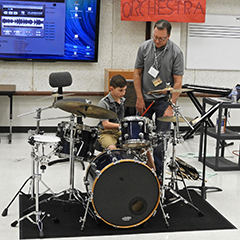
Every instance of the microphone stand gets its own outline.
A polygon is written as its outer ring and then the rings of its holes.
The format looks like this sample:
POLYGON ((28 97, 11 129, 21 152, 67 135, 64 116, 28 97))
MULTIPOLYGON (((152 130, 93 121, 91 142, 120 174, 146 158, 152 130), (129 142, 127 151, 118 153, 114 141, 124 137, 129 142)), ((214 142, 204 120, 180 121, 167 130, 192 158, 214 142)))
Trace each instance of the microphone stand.
MULTIPOLYGON (((207 135, 207 124, 209 120, 208 120, 212 115, 219 107, 222 103, 223 102, 218 102, 220 103, 217 103, 213 106, 202 116, 198 122, 193 125, 195 127, 199 127, 200 122, 201 124, 201 131, 205 130, 204 131, 204 141, 203 158, 202 165, 203 163, 203 168, 202 173, 203 171, 202 181, 202 185, 200 186, 189 186, 186 188, 195 188, 201 190, 201 195, 203 199, 206 199, 206 192, 208 189, 212 189, 217 191, 221 191, 223 190, 217 187, 207 187, 205 184, 205 179, 206 165, 206 161, 207 135)), ((201 153, 202 155, 202 150, 201 153)), ((201 157, 200 155, 199 158, 201 157)))

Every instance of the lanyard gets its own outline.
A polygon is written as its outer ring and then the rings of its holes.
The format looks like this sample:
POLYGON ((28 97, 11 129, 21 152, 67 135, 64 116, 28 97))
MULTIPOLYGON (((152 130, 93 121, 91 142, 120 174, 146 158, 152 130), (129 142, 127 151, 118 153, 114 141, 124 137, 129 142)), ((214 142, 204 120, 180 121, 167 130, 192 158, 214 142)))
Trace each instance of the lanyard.
POLYGON ((160 71, 163 59, 167 49, 168 41, 165 47, 161 52, 157 54, 156 50, 156 46, 154 44, 154 57, 155 55, 154 60, 154 65, 156 69, 160 71), (161 55, 160 59, 159 60, 158 62, 158 57, 161 55))

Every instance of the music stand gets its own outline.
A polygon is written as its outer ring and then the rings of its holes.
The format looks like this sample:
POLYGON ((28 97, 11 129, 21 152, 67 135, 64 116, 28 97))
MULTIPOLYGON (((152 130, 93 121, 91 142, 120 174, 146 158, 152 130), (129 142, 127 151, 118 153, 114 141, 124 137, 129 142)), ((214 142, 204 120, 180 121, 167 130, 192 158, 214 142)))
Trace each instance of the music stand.
MULTIPOLYGON (((206 199, 206 192, 209 188, 210 189, 218 191, 222 191, 223 190, 217 187, 207 187, 205 184, 205 179, 206 157, 206 153, 207 135, 207 127, 209 119, 213 114, 219 107, 222 103, 223 102, 219 102, 214 105, 200 118, 198 122, 197 122, 192 126, 195 128, 199 128, 199 124, 201 124, 201 128, 202 132, 204 129, 204 145, 203 154, 203 158, 202 165, 203 163, 202 185, 200 186, 189 186, 186 188, 196 188, 200 190, 201 190, 201 195, 203 199, 206 199)), ((202 154, 202 151, 201 152, 202 154)))

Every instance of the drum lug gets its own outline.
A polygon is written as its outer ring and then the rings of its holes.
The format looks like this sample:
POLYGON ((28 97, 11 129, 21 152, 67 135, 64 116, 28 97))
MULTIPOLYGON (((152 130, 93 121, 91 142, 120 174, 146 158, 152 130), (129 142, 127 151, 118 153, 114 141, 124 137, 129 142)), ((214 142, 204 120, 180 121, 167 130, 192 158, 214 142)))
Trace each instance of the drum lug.
POLYGON ((144 138, 144 135, 141 131, 139 134, 139 138, 142 139, 144 138))
POLYGON ((89 186, 90 184, 90 183, 87 179, 86 181, 86 177, 84 177, 84 184, 85 186, 89 186))
POLYGON ((93 138, 97 136, 96 132, 92 132, 91 135, 92 139, 93 138))
POLYGON ((97 170, 95 171, 97 178, 101 175, 101 171, 97 170))
POLYGON ((143 126, 143 122, 140 121, 138 124, 141 128, 143 126))
POLYGON ((149 130, 152 131, 155 129, 153 125, 151 124, 147 125, 149 126, 149 130))
POLYGON ((77 148, 75 146, 73 150, 74 152, 75 155, 77 151, 77 148))
POLYGON ((96 169, 97 166, 96 163, 92 162, 91 165, 92 167, 96 169))
POLYGON ((87 199, 92 200, 93 200, 93 194, 91 190, 87 193, 89 194, 89 198, 87 199))
POLYGON ((128 139, 129 137, 129 135, 128 134, 124 134, 124 139, 128 139))
MULTIPOLYGON (((130 149, 128 149, 127 152, 128 155, 131 155, 132 154, 132 150, 130 149)), ((134 157, 135 157, 135 156, 134 155, 134 157)))
POLYGON ((81 134, 82 132, 82 130, 81 129, 77 129, 76 134, 77 132, 77 136, 81 134))
POLYGON ((88 157, 90 157, 94 154, 90 151, 88 151, 87 154, 88 157))
POLYGON ((30 136, 28 139, 28 143, 33 146, 34 146, 35 143, 34 136, 30 136))
POLYGON ((110 155, 111 157, 112 153, 110 149, 109 149, 106 150, 107 155, 110 155))
POLYGON ((135 162, 141 162, 141 158, 136 156, 134 156, 133 160, 135 160, 135 162))
POLYGON ((156 211, 158 210, 155 210, 152 215, 153 218, 156 214, 158 212, 156 211))

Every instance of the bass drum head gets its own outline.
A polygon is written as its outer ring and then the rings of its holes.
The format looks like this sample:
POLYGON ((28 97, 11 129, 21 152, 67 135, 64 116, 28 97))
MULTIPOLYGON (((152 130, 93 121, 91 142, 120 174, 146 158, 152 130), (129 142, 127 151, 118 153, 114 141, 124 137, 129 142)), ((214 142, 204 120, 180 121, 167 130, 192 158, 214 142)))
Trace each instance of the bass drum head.
POLYGON ((94 181, 92 190, 93 196, 92 202, 95 211, 102 220, 108 224, 118 228, 128 228, 137 226, 143 223, 149 219, 157 208, 160 200, 160 187, 157 178, 150 168, 141 162, 129 159, 130 160, 121 160, 117 162, 109 164, 94 181))

